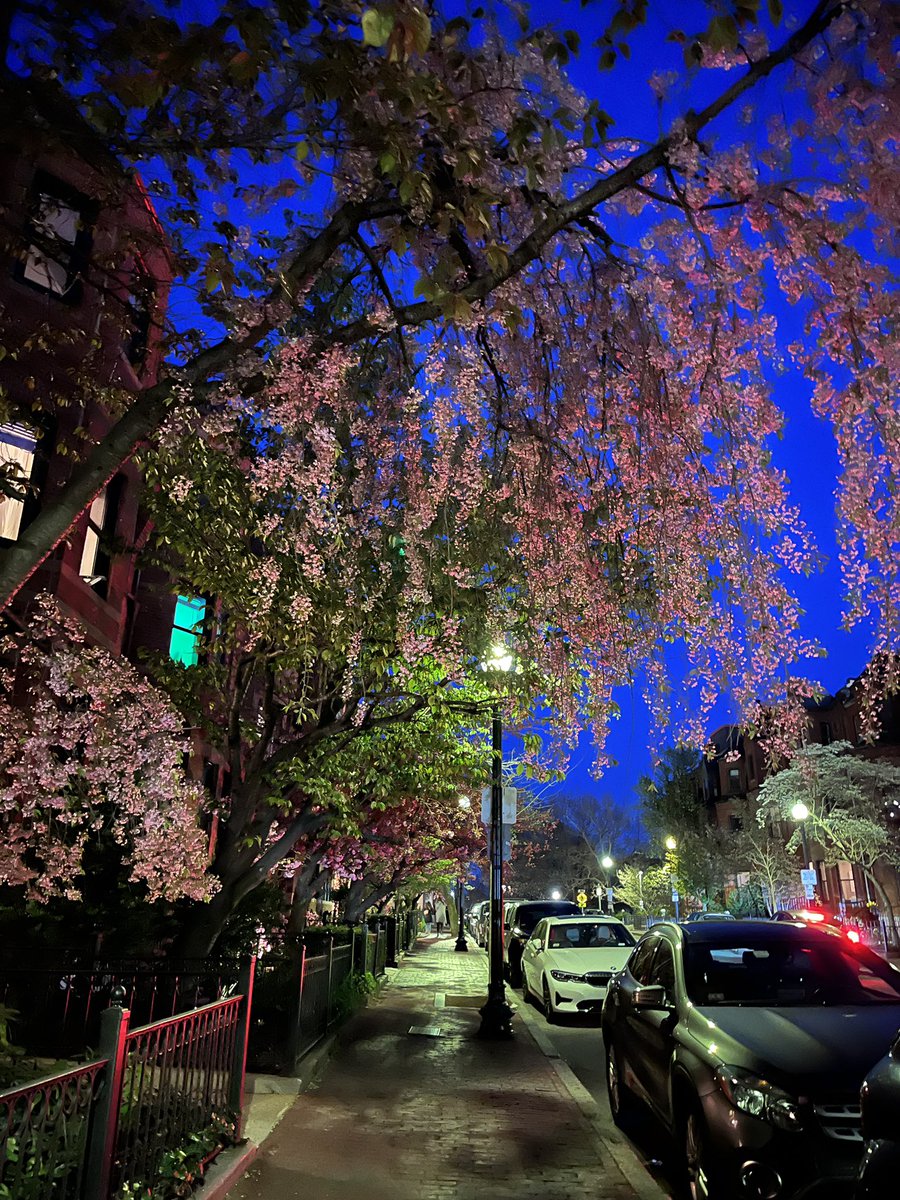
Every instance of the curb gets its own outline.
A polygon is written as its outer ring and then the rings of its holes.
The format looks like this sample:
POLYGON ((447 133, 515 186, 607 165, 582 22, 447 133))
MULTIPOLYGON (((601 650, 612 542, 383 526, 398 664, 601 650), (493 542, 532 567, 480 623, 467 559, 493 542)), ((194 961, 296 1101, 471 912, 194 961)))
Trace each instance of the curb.
POLYGON ((256 1144, 250 1142, 237 1146, 224 1151, 217 1157, 204 1176, 202 1185, 197 1194, 199 1200, 223 1200, 227 1193, 241 1178, 258 1154, 259 1148, 256 1144))
POLYGON ((669 1193, 663 1190, 627 1143, 610 1140, 600 1123, 597 1103, 569 1066, 562 1059, 527 1002, 517 1006, 516 1015, 522 1018, 526 1031, 547 1059, 585 1117, 590 1122, 594 1135, 615 1163, 625 1179, 641 1200, 670 1200, 669 1193))

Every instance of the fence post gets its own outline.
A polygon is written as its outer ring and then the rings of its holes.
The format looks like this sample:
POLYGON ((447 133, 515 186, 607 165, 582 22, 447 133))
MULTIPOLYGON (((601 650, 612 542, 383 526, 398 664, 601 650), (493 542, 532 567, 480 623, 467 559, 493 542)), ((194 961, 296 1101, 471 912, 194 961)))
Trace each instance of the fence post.
POLYGON ((326 1030, 331 1024, 332 1004, 333 954, 334 940, 333 934, 328 939, 328 957, 327 978, 326 1001, 326 1030))
POLYGON ((126 1064, 126 1038, 130 1015, 129 1009, 112 1006, 102 1012, 99 1045, 99 1055, 108 1060, 104 1072, 104 1082, 99 1098, 95 1103, 85 1166, 85 1200, 108 1200, 111 1191, 112 1171, 125 1068, 126 1064))
POLYGON ((255 972, 256 956, 252 954, 242 966, 239 977, 238 986, 243 998, 241 1015, 236 1033, 229 1091, 229 1103, 236 1116, 236 1138, 241 1138, 243 1129, 243 1099, 255 972))
POLYGON ((306 946, 304 941, 300 943, 300 972, 299 985, 293 1027, 291 1031, 289 1046, 289 1056, 292 1074, 297 1074, 297 1062, 300 1056, 303 1020, 302 1016, 304 987, 306 968, 306 946))
POLYGON ((398 921, 396 916, 391 915, 387 917, 387 946, 385 966, 394 968, 398 966, 397 958, 398 950, 398 921))

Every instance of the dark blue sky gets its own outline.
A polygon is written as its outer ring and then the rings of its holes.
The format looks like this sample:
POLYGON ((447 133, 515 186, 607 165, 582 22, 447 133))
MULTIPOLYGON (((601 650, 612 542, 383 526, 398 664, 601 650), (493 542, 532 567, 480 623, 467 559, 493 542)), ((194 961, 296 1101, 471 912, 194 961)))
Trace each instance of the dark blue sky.
MULTIPOLYGON (((555 0, 532 12, 581 34, 583 50, 569 72, 589 97, 595 97, 615 121, 609 134, 652 142, 668 127, 672 118, 691 108, 699 108, 734 78, 725 72, 704 70, 687 77, 680 46, 666 39, 676 26, 693 32, 705 27, 709 12, 692 0, 650 0, 648 25, 634 36, 630 61, 620 60, 613 71, 597 70, 597 52, 589 48, 612 9, 609 3, 590 3, 583 9, 577 1, 555 0), (646 82, 653 72, 677 71, 680 79, 661 108, 646 82)), ((822 643, 829 657, 801 664, 801 671, 832 693, 864 669, 868 658, 869 631, 861 626, 849 633, 842 628, 842 596, 835 535, 834 490, 839 466, 831 428, 810 412, 810 384, 795 370, 773 378, 776 399, 786 415, 784 438, 772 443, 773 461, 789 475, 792 494, 815 537, 826 565, 819 575, 791 579, 806 615, 801 633, 822 643)), ((622 712, 606 746, 617 763, 596 780, 590 775, 595 758, 590 736, 583 737, 560 791, 609 793, 622 803, 631 804, 638 778, 652 769, 650 722, 638 680, 634 689, 622 689, 616 697, 622 712)), ((760 118, 797 101, 784 90, 789 71, 782 68, 762 83, 752 95, 760 118)), ((782 345, 802 335, 802 312, 776 297, 771 306, 780 324, 782 345)), ((767 29, 774 44, 786 37, 791 27, 808 16, 813 6, 810 0, 786 0, 784 24, 780 30, 767 29)), ((736 114, 723 114, 706 132, 711 137, 747 139, 749 127, 737 123, 736 114)), ((733 720, 734 712, 724 697, 711 727, 733 720)))

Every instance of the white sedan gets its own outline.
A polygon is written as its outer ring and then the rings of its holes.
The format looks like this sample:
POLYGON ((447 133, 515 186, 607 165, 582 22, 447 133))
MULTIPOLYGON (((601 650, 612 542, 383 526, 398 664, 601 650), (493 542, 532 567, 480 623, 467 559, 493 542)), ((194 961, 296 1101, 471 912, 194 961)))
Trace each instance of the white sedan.
POLYGON ((601 1008, 610 978, 623 968, 635 944, 635 938, 617 918, 599 916, 577 917, 547 917, 540 921, 525 946, 522 958, 524 998, 533 997, 543 1003, 547 1020, 552 1023, 558 1015, 585 1013, 601 1008))

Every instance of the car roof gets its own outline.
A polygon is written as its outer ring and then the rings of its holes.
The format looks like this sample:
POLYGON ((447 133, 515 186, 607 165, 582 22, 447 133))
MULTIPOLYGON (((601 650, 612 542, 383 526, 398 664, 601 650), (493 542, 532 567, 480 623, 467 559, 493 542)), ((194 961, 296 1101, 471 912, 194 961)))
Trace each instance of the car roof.
POLYGON ((804 923, 776 922, 766 918, 747 918, 738 922, 730 920, 696 922, 679 926, 668 922, 653 926, 650 931, 676 932, 685 942, 698 943, 715 940, 720 935, 730 939, 748 937, 756 943, 781 940, 785 937, 797 937, 800 941, 818 932, 815 926, 804 923))

